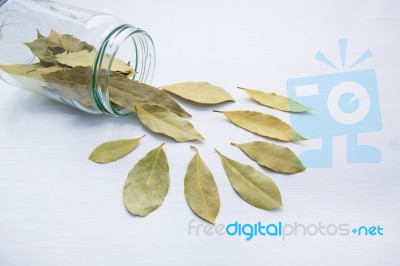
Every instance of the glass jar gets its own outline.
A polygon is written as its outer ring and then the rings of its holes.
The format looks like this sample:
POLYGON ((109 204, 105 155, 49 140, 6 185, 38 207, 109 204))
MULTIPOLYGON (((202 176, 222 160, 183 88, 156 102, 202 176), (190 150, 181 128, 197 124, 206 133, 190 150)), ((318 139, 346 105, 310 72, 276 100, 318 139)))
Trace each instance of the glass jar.
MULTIPOLYGON (((155 55, 154 46, 151 38, 145 31, 125 23, 118 18, 110 15, 91 11, 69 6, 46 0, 0 0, 0 78, 10 84, 38 93, 55 100, 72 106, 89 113, 101 113, 118 116, 132 112, 110 101, 108 86, 108 78, 112 71, 118 70, 118 65, 124 64, 133 69, 129 74, 125 73, 126 77, 142 83, 151 83, 155 64, 155 55), (84 56, 85 65, 79 69, 79 73, 73 72, 66 74, 74 65, 73 52, 79 52, 84 56), (48 46, 43 52, 40 47, 32 47, 32 43, 39 39, 47 44, 51 36, 56 37, 59 45, 48 46), (65 69, 56 76, 52 72, 52 63, 65 69), (79 47, 71 47, 78 44, 79 47)), ((78 61, 83 57, 78 56, 78 61)))

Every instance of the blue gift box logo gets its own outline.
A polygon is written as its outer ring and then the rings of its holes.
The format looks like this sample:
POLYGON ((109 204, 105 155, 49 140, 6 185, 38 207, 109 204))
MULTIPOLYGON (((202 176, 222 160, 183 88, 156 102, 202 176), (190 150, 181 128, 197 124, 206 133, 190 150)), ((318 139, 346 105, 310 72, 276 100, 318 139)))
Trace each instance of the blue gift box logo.
MULTIPOLYGON (((305 167, 317 168, 332 167, 332 137, 343 135, 347 136, 347 163, 378 163, 381 159, 380 151, 376 147, 358 144, 358 133, 373 132, 382 129, 376 74, 375 70, 369 68, 368 70, 352 71, 323 75, 289 79, 286 84, 288 96, 293 99, 314 109, 307 114, 291 113, 291 123, 295 130, 310 139, 321 138, 321 149, 306 151, 299 155, 305 167)), ((347 40, 339 40, 339 45, 343 69, 345 64, 347 40)), ((372 51, 368 49, 351 65, 350 69, 372 56, 372 51)), ((320 52, 317 52, 316 59, 333 68, 339 70, 331 61, 320 52)))

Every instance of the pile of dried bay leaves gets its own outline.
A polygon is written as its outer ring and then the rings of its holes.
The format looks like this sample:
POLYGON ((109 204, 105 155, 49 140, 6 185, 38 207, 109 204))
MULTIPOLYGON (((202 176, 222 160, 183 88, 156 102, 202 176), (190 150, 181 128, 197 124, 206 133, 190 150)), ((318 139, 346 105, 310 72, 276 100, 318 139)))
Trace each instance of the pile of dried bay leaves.
MULTIPOLYGON (((179 142, 185 142, 193 140, 205 140, 202 136, 186 118, 192 116, 168 95, 174 95, 197 104, 212 105, 235 100, 223 89, 205 82, 185 82, 156 88, 139 82, 132 79, 136 73, 132 66, 114 57, 107 83, 110 100, 116 107, 123 107, 134 112, 145 127, 154 132, 163 134, 179 142)), ((51 95, 69 98, 85 106, 95 106, 95 102, 87 84, 91 84, 92 70, 91 65, 97 53, 93 46, 72 36, 51 30, 47 38, 39 33, 36 40, 26 44, 39 60, 36 64, 0 65, 0 69, 6 71, 23 85, 33 86, 25 82, 35 80, 41 90, 48 90, 51 95)), ((129 173, 123 189, 123 200, 127 209, 134 215, 145 216, 157 209, 163 202, 168 192, 170 180, 168 160, 161 144, 141 158, 129 173)), ((268 210, 282 207, 280 190, 272 179, 250 166, 228 158, 216 150, 220 157, 223 167, 232 186, 242 199, 255 207, 268 210)), ((184 193, 188 204, 195 214, 214 224, 220 208, 220 201, 218 189, 212 173, 203 161, 196 147, 191 146, 195 153, 188 166, 184 181, 184 193)), ((272 115, 253 111, 215 111, 225 115, 232 123, 244 129, 264 137, 286 142, 300 141, 305 139, 282 120, 272 115)), ((255 141, 247 143, 232 143, 259 165, 280 173, 293 174, 303 171, 305 168, 295 154, 288 148, 263 141, 255 141)), ((111 141, 101 144, 90 154, 89 159, 98 163, 108 163, 120 159, 135 149, 143 137, 111 141)), ((275 94, 239 87, 259 104, 282 111, 293 112, 308 112, 309 108, 286 97, 275 94)), ((108 64, 112 58, 108 55, 104 55, 103 62, 108 64)))

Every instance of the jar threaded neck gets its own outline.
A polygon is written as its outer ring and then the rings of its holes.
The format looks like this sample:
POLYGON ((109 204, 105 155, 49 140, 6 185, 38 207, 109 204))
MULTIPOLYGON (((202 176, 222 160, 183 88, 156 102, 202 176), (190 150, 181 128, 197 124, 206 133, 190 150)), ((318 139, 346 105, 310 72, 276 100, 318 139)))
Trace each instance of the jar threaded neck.
POLYGON ((94 101, 97 106, 103 113, 116 116, 122 116, 131 113, 132 111, 113 104, 110 100, 108 84, 108 81, 114 59, 118 58, 124 43, 129 42, 128 49, 133 49, 132 51, 128 51, 130 66, 136 71, 132 78, 132 79, 142 83, 151 83, 155 65, 155 54, 153 41, 145 31, 128 24, 123 24, 111 31, 101 45, 96 56, 93 68, 92 79, 92 94, 94 101), (105 66, 103 60, 105 56, 110 56, 110 60, 104 60, 108 63, 105 66))

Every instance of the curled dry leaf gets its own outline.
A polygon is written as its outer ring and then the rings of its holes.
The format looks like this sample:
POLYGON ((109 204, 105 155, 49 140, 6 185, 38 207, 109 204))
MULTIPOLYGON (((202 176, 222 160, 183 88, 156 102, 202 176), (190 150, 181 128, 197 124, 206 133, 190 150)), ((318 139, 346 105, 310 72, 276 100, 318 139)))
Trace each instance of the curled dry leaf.
POLYGON ((273 144, 261 141, 256 141, 240 144, 232 143, 232 145, 238 147, 248 156, 258 164, 280 173, 285 173, 294 174, 305 170, 305 168, 301 162, 295 154, 288 148, 273 144))
POLYGON ((242 199, 251 205, 262 209, 269 210, 282 207, 282 202, 280 190, 272 179, 248 165, 242 164, 223 155, 217 150, 216 150, 220 156, 224 169, 232 186, 242 199))
POLYGON ((169 109, 157 105, 149 104, 137 104, 136 107, 136 112, 140 121, 149 129, 154 132, 163 134, 168 136, 174 139, 179 142, 184 142, 192 140, 203 140, 205 139, 201 136, 190 122, 184 119, 173 113, 169 109))
POLYGON ((188 165, 184 181, 184 191, 186 200, 192 211, 202 218, 214 224, 220 208, 220 199, 218 189, 213 176, 211 172, 201 158, 198 151, 195 147, 190 147, 195 150, 195 154, 188 165))
POLYGON ((275 94, 276 93, 267 93, 262 91, 239 87, 237 88, 244 90, 249 96, 262 105, 283 111, 294 112, 306 112, 312 109, 302 104, 287 97, 275 94))
POLYGON ((139 216, 145 216, 157 209, 163 202, 168 192, 170 181, 168 161, 165 153, 162 147, 165 144, 161 144, 160 146, 151 151, 135 165, 128 175, 123 190, 123 199, 125 206, 130 213, 139 216))
POLYGON ((171 85, 163 86, 161 88, 166 91, 183 98, 197 103, 204 104, 216 104, 229 101, 235 101, 230 94, 226 92, 223 88, 215 86, 207 82, 185 82, 183 83, 179 83, 171 85))
POLYGON ((295 141, 306 140, 300 134, 293 130, 291 126, 286 123, 278 118, 274 116, 253 111, 217 111, 213 111, 222 113, 232 122, 236 125, 244 129, 262 136, 276 139, 284 141, 295 141))
POLYGON ((138 145, 140 141, 144 136, 132 139, 125 139, 113 141, 106 142, 100 145, 93 150, 89 157, 89 161, 90 160, 97 163, 107 163, 115 161, 125 156, 135 149, 138 145))

